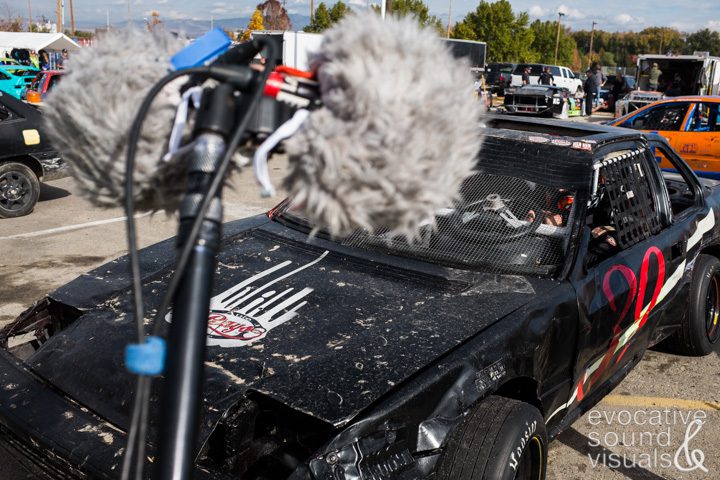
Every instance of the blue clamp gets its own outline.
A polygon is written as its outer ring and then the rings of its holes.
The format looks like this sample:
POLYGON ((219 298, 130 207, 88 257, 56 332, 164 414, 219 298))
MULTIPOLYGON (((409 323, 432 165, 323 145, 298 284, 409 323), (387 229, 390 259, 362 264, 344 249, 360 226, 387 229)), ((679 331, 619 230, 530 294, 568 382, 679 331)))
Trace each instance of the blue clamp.
POLYGON ((179 70, 204 65, 210 62, 223 53, 230 47, 232 42, 230 38, 221 28, 216 28, 196 39, 174 55, 171 60, 174 70, 179 70))
POLYGON ((139 375, 158 375, 163 373, 166 354, 166 344, 164 339, 156 336, 151 336, 146 339, 145 344, 130 344, 126 346, 125 353, 125 358, 126 368, 132 373, 139 375))

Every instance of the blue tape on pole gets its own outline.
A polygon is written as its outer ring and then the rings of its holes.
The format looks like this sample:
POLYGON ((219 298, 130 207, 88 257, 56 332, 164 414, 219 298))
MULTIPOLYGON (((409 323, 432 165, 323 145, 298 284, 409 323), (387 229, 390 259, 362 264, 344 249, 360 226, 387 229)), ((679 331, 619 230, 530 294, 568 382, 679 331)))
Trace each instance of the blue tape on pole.
POLYGON ((166 354, 166 344, 164 339, 159 337, 151 336, 146 339, 145 344, 131 344, 126 346, 125 353, 125 358, 126 368, 132 373, 139 375, 158 375, 163 373, 166 354))
POLYGON ((174 55, 171 60, 174 70, 178 70, 188 68, 204 65, 210 62, 223 53, 231 46, 232 41, 221 28, 216 28, 198 38, 174 55))

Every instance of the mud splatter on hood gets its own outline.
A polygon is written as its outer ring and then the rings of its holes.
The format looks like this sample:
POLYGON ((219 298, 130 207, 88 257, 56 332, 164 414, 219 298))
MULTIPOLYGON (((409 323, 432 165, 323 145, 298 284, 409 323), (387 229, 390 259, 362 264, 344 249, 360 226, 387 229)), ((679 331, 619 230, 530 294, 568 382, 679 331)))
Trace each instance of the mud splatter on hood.
MULTIPOLYGON (((334 243, 318 240, 310 244, 296 240, 297 233, 272 223, 259 227, 260 219, 225 225, 229 237, 219 259, 210 316, 206 370, 204 435, 208 433, 223 412, 252 390, 273 398, 297 410, 337 426, 345 424, 388 391, 486 327, 557 285, 554 281, 520 277, 476 274, 465 280, 451 279, 443 268, 434 267, 429 271, 399 267, 397 260, 374 251, 356 255, 334 243)), ((123 369, 123 346, 132 340, 133 326, 124 312, 131 310, 125 260, 120 259, 75 280, 50 296, 55 300, 82 310, 84 314, 42 346, 26 363, 36 372, 82 404, 123 429, 127 424, 135 379, 123 369)), ((164 242, 143 251, 144 284, 150 312, 160 304, 162 287, 171 274, 172 243, 164 242)), ((152 395, 153 409, 158 407, 158 390, 152 395)))

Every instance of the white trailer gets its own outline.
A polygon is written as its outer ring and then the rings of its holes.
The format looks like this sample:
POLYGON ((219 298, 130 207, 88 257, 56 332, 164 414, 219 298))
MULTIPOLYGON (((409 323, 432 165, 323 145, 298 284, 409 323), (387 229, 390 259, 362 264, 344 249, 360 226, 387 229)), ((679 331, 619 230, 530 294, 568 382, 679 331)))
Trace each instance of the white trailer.
POLYGON ((639 55, 637 62, 636 84, 635 90, 631 92, 623 99, 616 102, 616 109, 615 116, 618 117, 649 104, 670 96, 693 95, 720 95, 720 57, 710 56, 708 52, 696 52, 692 55, 639 55), (660 77, 657 92, 649 89, 649 74, 653 64, 657 64, 662 73, 660 77), (676 86, 672 86, 675 80, 676 86))
POLYGON ((254 31, 251 36, 264 36, 268 37, 275 42, 278 52, 278 58, 276 58, 276 63, 301 70, 310 70, 309 57, 311 54, 319 49, 323 36, 315 33, 284 31, 254 31))

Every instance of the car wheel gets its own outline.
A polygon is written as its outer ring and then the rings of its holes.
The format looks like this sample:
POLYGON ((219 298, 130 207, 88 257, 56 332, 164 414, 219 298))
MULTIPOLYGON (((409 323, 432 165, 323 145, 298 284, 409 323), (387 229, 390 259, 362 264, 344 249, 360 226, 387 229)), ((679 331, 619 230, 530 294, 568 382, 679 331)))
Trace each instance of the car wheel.
POLYGON ((541 480, 545 479, 547 460, 547 435, 544 420, 537 408, 524 402, 496 396, 490 396, 473 409, 451 435, 440 462, 437 478, 445 480, 541 480))
POLYGON ((690 292, 688 309, 680 329, 670 340, 670 344, 677 353, 690 356, 702 356, 710 354, 720 341, 720 260, 713 256, 701 254, 696 260, 690 292))
POLYGON ((38 200, 40 192, 40 184, 38 179, 34 172, 28 167, 20 163, 13 162, 0 165, 0 218, 11 218, 23 216, 29 214, 35 206, 38 200))

